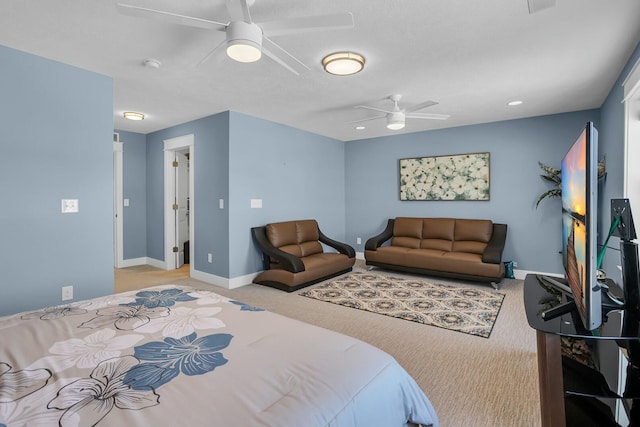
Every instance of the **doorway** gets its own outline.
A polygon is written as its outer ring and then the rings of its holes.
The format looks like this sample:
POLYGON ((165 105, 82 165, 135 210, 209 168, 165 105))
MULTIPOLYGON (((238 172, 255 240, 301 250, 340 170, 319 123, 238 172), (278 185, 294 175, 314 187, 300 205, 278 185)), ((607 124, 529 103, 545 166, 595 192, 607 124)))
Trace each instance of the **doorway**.
POLYGON ((193 208, 194 204, 194 187, 193 183, 194 171, 193 163, 194 157, 194 134, 164 140, 164 156, 165 160, 164 173, 164 186, 165 258, 165 269, 170 270, 180 268, 185 262, 189 263, 190 276, 193 270, 194 222, 193 208))

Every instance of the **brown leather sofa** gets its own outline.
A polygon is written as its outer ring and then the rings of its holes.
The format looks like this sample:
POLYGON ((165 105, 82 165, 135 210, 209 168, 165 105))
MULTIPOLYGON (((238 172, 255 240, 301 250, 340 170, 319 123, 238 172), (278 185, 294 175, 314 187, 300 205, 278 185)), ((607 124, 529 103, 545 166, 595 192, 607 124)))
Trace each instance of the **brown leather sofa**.
POLYGON ((355 261, 355 250, 349 245, 330 239, 321 232, 315 219, 266 224, 265 226, 251 228, 252 234, 256 243, 263 253, 263 271, 252 282, 291 292, 335 276, 351 271, 355 261), (322 244, 335 248, 339 252, 325 252, 322 244))
POLYGON ((365 245, 365 256, 366 264, 383 268, 408 272, 469 280, 489 282, 496 288, 505 275, 505 267, 501 260, 506 238, 507 225, 494 223, 489 220, 445 218, 419 218, 400 217, 393 219, 389 219, 386 229, 380 234, 369 239, 365 245), (382 246, 389 239, 390 245, 382 246))

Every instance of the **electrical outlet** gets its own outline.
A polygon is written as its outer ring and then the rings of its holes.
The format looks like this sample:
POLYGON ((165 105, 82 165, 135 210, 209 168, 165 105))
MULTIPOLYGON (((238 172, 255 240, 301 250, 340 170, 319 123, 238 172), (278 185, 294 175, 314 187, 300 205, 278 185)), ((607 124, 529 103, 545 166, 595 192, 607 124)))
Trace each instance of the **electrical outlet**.
POLYGON ((61 212, 64 213, 77 213, 79 212, 79 208, 78 199, 62 199, 61 202, 61 212))
POLYGON ((72 300, 73 298, 73 286, 66 286, 62 287, 62 301, 72 300))
POLYGON ((513 261, 513 267, 516 268, 518 267, 518 263, 515 261, 513 261))
POLYGON ((360 237, 357 237, 356 242, 357 244, 361 244, 361 242, 362 242, 360 237))
POLYGON ((212 263, 213 261, 213 255, 212 253, 208 253, 207 259, 208 261, 208 263, 212 263))

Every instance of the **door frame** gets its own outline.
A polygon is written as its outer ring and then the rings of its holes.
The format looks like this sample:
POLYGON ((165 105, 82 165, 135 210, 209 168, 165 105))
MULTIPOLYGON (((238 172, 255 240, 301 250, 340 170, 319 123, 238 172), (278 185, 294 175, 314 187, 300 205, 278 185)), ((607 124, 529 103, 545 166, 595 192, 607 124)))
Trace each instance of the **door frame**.
POLYGON ((172 206, 176 198, 174 184, 175 170, 172 165, 174 153, 188 148, 190 162, 189 173, 189 200, 190 206, 189 219, 190 223, 189 232, 189 249, 191 261, 190 262, 190 275, 193 273, 195 256, 194 247, 195 204, 194 191, 194 167, 195 163, 194 150, 194 133, 164 140, 164 210, 164 247, 165 269, 170 270, 176 269, 176 262, 173 249, 176 244, 175 238, 177 224, 172 206))
POLYGON ((119 135, 114 133, 113 149, 114 169, 114 198, 113 203, 114 217, 114 268, 121 268, 124 266, 123 247, 123 160, 123 143, 119 141, 119 135))

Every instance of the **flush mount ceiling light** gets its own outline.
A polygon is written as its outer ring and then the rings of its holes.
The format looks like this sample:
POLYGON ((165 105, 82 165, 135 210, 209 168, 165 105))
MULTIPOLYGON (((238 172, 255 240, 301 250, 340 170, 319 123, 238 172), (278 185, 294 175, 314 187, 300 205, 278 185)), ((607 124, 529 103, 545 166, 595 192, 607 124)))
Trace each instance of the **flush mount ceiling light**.
POLYGON ((258 25, 240 21, 238 22, 231 22, 227 28, 226 34, 227 42, 227 47, 226 52, 229 57, 239 62, 248 63, 258 61, 261 57, 262 53, 261 49, 263 36, 262 31, 258 25))
POLYGON ((359 72, 364 68, 365 60, 363 56, 352 52, 338 52, 327 55, 323 58, 322 63, 325 71, 331 74, 344 76, 347 75, 351 75, 359 72))
POLYGON ((523 104, 523 101, 517 100, 515 100, 507 103, 508 106, 517 106, 523 104))
POLYGON ((124 112, 123 114, 124 118, 130 120, 139 121, 144 120, 145 117, 144 114, 137 112, 124 112))

